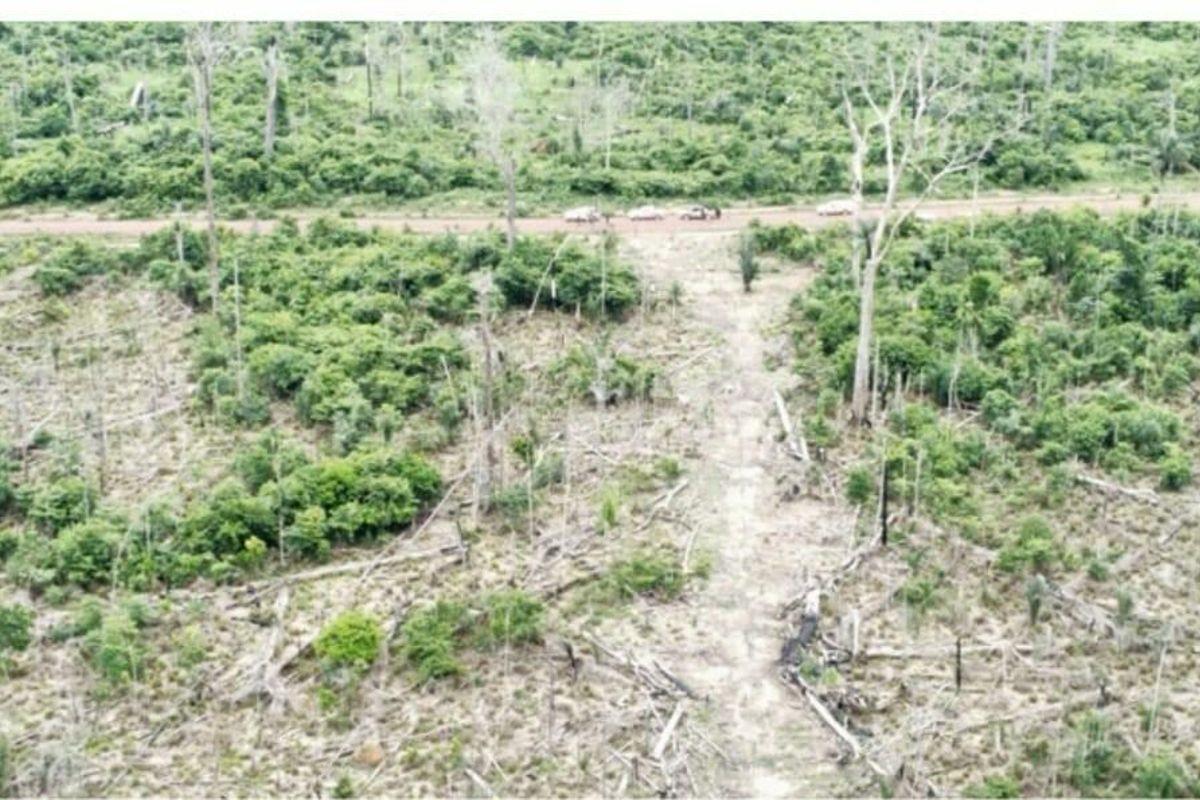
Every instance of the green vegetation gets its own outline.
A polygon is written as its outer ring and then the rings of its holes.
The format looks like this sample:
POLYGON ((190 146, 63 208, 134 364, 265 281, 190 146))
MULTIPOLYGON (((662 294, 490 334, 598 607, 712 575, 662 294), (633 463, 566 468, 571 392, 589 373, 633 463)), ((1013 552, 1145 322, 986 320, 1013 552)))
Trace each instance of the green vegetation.
MULTIPOLYGON (((1078 561, 1047 519, 1026 519, 1048 504, 1060 503, 1074 471, 1100 470, 1123 482, 1146 476, 1165 489, 1182 490, 1191 482, 1190 411, 1183 399, 1200 370, 1198 344, 1200 220, 1185 213, 1167 218, 1150 212, 1104 220, 1088 211, 1059 215, 1041 212, 1031 216, 910 226, 883 265, 877 297, 878 382, 887 424, 892 500, 920 503, 922 512, 1000 550, 996 566, 1007 572, 1046 572, 1078 561), (1037 494, 1026 489, 1033 475, 1043 476, 1043 489, 1037 494), (952 424, 948 415, 971 415, 975 424, 952 424), (906 402, 890 402, 901 388, 906 402)), ((844 230, 812 234, 793 228, 758 230, 757 236, 777 252, 820 252, 826 267, 809 291, 795 302, 798 370, 814 393, 849 396, 857 331, 858 295, 846 268, 844 230)), ((856 504, 868 503, 876 482, 866 463, 847 473, 846 494, 856 504)))
POLYGON ((575 345, 551 367, 550 374, 579 398, 588 400, 598 406, 607 406, 630 400, 649 400, 660 373, 656 367, 629 356, 615 352, 605 339, 592 346, 575 345))
MULTIPOLYGON (((566 22, 502 24, 497 31, 519 81, 517 187, 523 207, 602 197, 629 202, 647 198, 755 199, 769 202, 846 191, 848 151, 837 81, 847 43, 873 35, 887 41, 898 29, 809 23, 647 24, 566 22)), ((480 26, 442 23, 374 24, 324 23, 256 24, 218 34, 238 44, 214 72, 215 193, 225 212, 319 204, 334 197, 386 205, 428 199, 498 204, 503 180, 472 137, 472 108, 455 101, 465 93, 464 58, 480 26), (264 50, 275 39, 285 68, 279 85, 278 128, 271 152, 264 147, 264 50)), ((0 65, 19 85, 2 116, 0 196, 5 204, 109 202, 132 214, 169 210, 177 200, 193 207, 202 199, 200 153, 186 52, 187 26, 169 23, 8 24, 0 32, 0 65), (141 80, 149 96, 145 108, 130 108, 130 95, 141 80)), ((985 187, 1022 188, 1060 185, 1085 179, 1147 182, 1196 167, 1196 24, 1069 24, 1058 39, 1051 82, 1044 81, 1045 29, 1034 25, 957 23, 939 28, 949 54, 988 40, 979 91, 1003 107, 1021 91, 1031 112, 1024 127, 988 152, 979 177, 985 187)), ((871 153, 865 190, 877 191, 880 153, 871 153)))
POLYGON ((422 682, 462 675, 466 670, 460 659, 462 650, 471 647, 485 651, 499 647, 528 645, 541 641, 544 628, 544 608, 541 602, 518 590, 506 590, 483 596, 478 610, 458 602, 442 600, 411 613, 403 624, 400 649, 405 661, 422 682))
MULTIPOLYGON (((870 428, 846 428, 828 441, 845 447, 842 492, 876 524, 871 501, 881 489, 881 462, 887 463, 889 508, 893 510, 888 550, 905 558, 910 570, 893 594, 916 629, 936 615, 940 637, 953 636, 965 610, 1013 631, 1026 612, 1029 626, 1063 636, 1064 586, 1076 585, 1072 573, 1086 569, 1088 601, 1107 610, 1117 633, 1090 662, 1129 680, 1131 642, 1144 649, 1175 622, 1157 593, 1150 612, 1147 585, 1129 570, 1110 588, 1105 584, 1118 561, 1142 546, 1137 537, 1167 521, 1121 505, 1122 521, 1137 528, 1111 536, 1108 505, 1094 513, 1096 491, 1190 492, 1197 417, 1191 400, 1200 370, 1200 217, 1172 210, 1102 218, 1093 212, 1048 213, 905 225, 882 265, 877 286, 872 373, 879 409, 870 428)), ((968 797, 1010 797, 1067 791, 1085 796, 1191 796, 1196 790, 1193 766, 1176 740, 1139 748, 1129 745, 1129 715, 1113 720, 1096 712, 1067 719, 1068 746, 967 786, 968 797)), ((849 398, 858 332, 859 291, 850 272, 851 239, 845 225, 811 231, 758 226, 753 232, 760 249, 822 267, 811 288, 793 302, 795 369, 813 405, 805 417, 838 423, 840 401, 849 398)), ((1149 743, 1156 733, 1152 713, 1142 711, 1149 743)), ((1170 507, 1187 499, 1164 495, 1149 498, 1170 507)))
MULTIPOLYGON (((301 422, 328 437, 330 454, 317 456, 269 428, 237 452, 230 475, 187 502, 134 510, 109 505, 74 457, 36 481, 16 482, 11 462, 0 459, 0 510, 8 511, 0 548, 10 580, 39 590, 52 585, 95 587, 114 584, 137 590, 185 583, 199 576, 222 582, 261 569, 270 553, 323 561, 337 545, 369 541, 400 530, 441 495, 441 476, 421 455, 397 451, 392 441, 414 415, 430 414, 449 437, 463 418, 477 383, 457 327, 479 314, 471 272, 494 268, 501 291, 496 302, 526 309, 542 278, 555 283, 541 288, 542 306, 619 316, 641 295, 638 280, 616 257, 610 240, 597 252, 577 243, 522 237, 510 253, 497 233, 464 238, 387 234, 319 218, 303 233, 286 221, 266 235, 222 236, 219 314, 201 313, 191 345, 198 414, 227 426, 258 429, 272 420, 271 402, 291 401, 301 422)), ((143 276, 175 292, 199 311, 209 310, 206 242, 194 232, 176 229, 147 236, 131 251, 78 243, 46 251, 43 267, 70 272, 80 280, 97 273, 143 276)), ((616 396, 647 395, 655 371, 627 359, 575 360, 563 367, 578 387, 590 379, 586 370, 601 363, 616 396)), ((548 457, 531 468, 532 484, 518 500, 527 512, 528 494, 554 481, 562 463, 548 457)), ((501 406, 521 377, 505 370, 494 391, 494 401, 501 406)), ((82 284, 57 282, 67 291, 82 284)))
POLYGON ((141 681, 148 666, 149 653, 140 633, 148 620, 134 608, 125 607, 104 615, 98 627, 87 633, 84 642, 84 650, 91 664, 108 689, 119 688, 129 683, 141 681))
POLYGON ((374 616, 358 610, 350 610, 337 616, 323 627, 313 645, 314 651, 326 669, 337 670, 365 671, 377 659, 384 634, 379 622, 374 616))
POLYGON ((643 550, 611 565, 598 585, 600 599, 606 597, 612 602, 619 602, 639 595, 652 597, 659 600, 670 600, 676 598, 683 590, 687 577, 674 555, 656 550, 643 550))
POLYGON ((33 639, 30 632, 33 620, 33 612, 25 606, 14 604, 12 605, 0 605, 0 675, 7 671, 11 658, 11 653, 20 652, 26 650, 33 639))

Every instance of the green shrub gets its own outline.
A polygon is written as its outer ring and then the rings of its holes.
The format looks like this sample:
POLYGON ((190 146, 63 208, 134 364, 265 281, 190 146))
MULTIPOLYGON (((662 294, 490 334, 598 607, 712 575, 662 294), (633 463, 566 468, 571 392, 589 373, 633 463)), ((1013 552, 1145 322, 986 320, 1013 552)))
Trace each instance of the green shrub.
POLYGON ((51 533, 55 533, 69 526, 83 521, 94 513, 98 505, 99 498, 96 489, 80 477, 68 476, 50 482, 35 489, 32 495, 27 515, 41 530, 51 533))
POLYGON ((739 269, 744 291, 750 293, 753 281, 757 278, 760 271, 760 266, 755 256, 755 237, 751 234, 743 234, 739 239, 738 256, 739 269))
POLYGON ((31 630, 33 619, 32 611, 22 605, 16 604, 0 605, 0 666, 2 666, 10 653, 24 651, 32 641, 31 630))
POLYGON ((374 616, 358 610, 350 610, 339 615, 325 625, 314 642, 314 651, 327 669, 346 669, 356 672, 366 671, 377 659, 383 638, 383 632, 379 622, 374 616))
POLYGON ((997 567, 1003 571, 1012 573, 1028 570, 1040 573, 1046 571, 1061 559, 1061 550, 1048 523, 1040 517, 1028 517, 1021 522, 1016 532, 1000 550, 997 560, 997 567))
POLYGON ((897 593, 898 597, 904 604, 909 614, 910 623, 914 629, 919 630, 926 616, 940 601, 937 584, 933 580, 912 576, 901 586, 897 593))
POLYGON ((988 777, 981 782, 968 786, 964 792, 964 796, 971 798, 979 798, 985 800, 1000 800, 1004 798, 1017 798, 1022 796, 1021 783, 1009 775, 997 775, 988 777))
POLYGON ((33 279, 43 294, 49 296, 63 296, 74 292, 81 288, 85 277, 109 272, 116 267, 117 261, 114 251, 107 246, 90 244, 81 240, 77 240, 53 252, 45 262, 34 271, 33 279))
POLYGON ((1137 796, 1145 798, 1176 798, 1195 797, 1200 791, 1200 785, 1192 779, 1186 768, 1174 754, 1166 751, 1161 751, 1148 755, 1139 761, 1135 769, 1134 778, 1137 796))
POLYGON ((516 589, 491 594, 484 600, 484 620, 481 633, 482 643, 486 646, 509 646, 535 643, 541 640, 545 610, 543 603, 516 589))
POLYGON ((573 394, 598 406, 606 406, 629 400, 649 400, 655 384, 660 374, 656 367, 616 353, 603 341, 594 347, 573 346, 566 356, 550 367, 550 376, 564 383, 573 394))
POLYGON ((463 666, 457 658, 459 639, 467 629, 467 609, 462 605, 446 601, 438 601, 433 606, 413 612, 402 626, 402 653, 408 664, 415 670, 423 682, 459 675, 463 672, 463 666))
POLYGON ((321 506, 310 506, 297 513, 291 525, 284 530, 284 546, 287 552, 318 561, 326 561, 331 553, 331 544, 326 532, 327 515, 321 506))
POLYGON ((869 467, 864 465, 859 465, 848 470, 846 477, 845 493, 847 498, 852 504, 860 506, 866 505, 875 494, 875 481, 873 473, 869 467))
POLYGON ((1192 459, 1183 449, 1173 444, 1167 448, 1166 455, 1159 464, 1160 474, 1160 486, 1164 489, 1170 491, 1179 491, 1192 483, 1192 459))
POLYGON ((96 517, 67 528, 60 533, 54 542, 56 582, 74 584, 85 588, 110 583, 115 560, 125 538, 124 528, 110 520, 96 517))
POLYGON ((109 686, 118 687, 130 682, 138 682, 144 677, 148 654, 138 626, 127 612, 114 612, 105 616, 100 626, 87 635, 84 647, 92 666, 109 686))
POLYGON ((604 487, 601 492, 597 523, 597 530, 602 533, 610 531, 616 527, 618 523, 622 499, 622 492, 618 485, 611 484, 604 487))
POLYGON ((70 621, 56 626, 50 630, 49 635, 53 641, 60 642, 86 635, 98 629, 103 621, 103 606, 96 598, 86 598, 77 610, 70 621))
POLYGON ((609 568, 603 582, 617 598, 624 599, 639 595, 653 596, 661 600, 674 599, 683 591, 685 576, 678 562, 672 557, 664 553, 655 551, 641 551, 628 559, 616 563, 609 568))
MULTIPOLYGON (((586 250, 578 244, 570 243, 560 249, 555 242, 534 237, 521 237, 512 253, 505 254, 496 272, 497 285, 507 305, 528 309, 536 295, 542 308, 559 308, 569 311, 578 309, 590 315, 620 316, 637 304, 640 298, 639 282, 632 269, 616 260, 614 252, 604 255, 586 250)), ((601 247, 610 248, 606 241, 601 247)))

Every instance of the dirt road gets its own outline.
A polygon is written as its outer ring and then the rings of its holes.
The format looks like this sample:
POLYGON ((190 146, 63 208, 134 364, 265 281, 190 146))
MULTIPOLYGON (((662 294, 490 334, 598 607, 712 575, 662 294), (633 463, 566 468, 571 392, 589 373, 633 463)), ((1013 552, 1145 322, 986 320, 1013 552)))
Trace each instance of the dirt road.
MULTIPOLYGON (((673 211, 664 220, 635 222, 621 217, 593 224, 567 223, 559 217, 524 218, 518 221, 519 231, 527 233, 569 231, 598 233, 608 229, 619 234, 651 235, 690 232, 724 232, 740 230, 754 218, 768 224, 794 223, 810 227, 829 225, 844 218, 819 216, 813 207, 759 207, 730 209, 723 212, 721 218, 702 221, 680 220, 673 211)), ((977 213, 1007 213, 1086 206, 1103 213, 1137 209, 1144 204, 1141 194, 1117 194, 1043 195, 1025 197, 1005 195, 927 202, 920 209, 933 218, 965 217, 977 213)), ((107 219, 84 213, 74 214, 40 215, 0 220, 0 236, 55 235, 103 235, 119 237, 137 237, 171 225, 173 219, 107 219)), ((477 216, 420 216, 372 212, 354 219, 359 226, 430 233, 470 233, 504 225, 499 217, 477 216)), ((1154 196, 1152 205, 1200 209, 1199 192, 1154 196)), ((239 232, 266 231, 275 225, 274 221, 228 220, 220 224, 239 232)), ((306 210, 292 214, 302 224, 321 215, 320 211, 306 210)), ((198 228, 202 221, 197 215, 184 218, 198 228)), ((868 214, 878 206, 868 204, 865 210, 868 214)))

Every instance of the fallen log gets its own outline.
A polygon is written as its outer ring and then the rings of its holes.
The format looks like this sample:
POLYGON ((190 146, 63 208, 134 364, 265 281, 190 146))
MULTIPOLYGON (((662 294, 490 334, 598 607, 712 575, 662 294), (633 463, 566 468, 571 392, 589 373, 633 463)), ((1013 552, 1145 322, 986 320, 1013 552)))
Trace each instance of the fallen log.
POLYGON ((798 440, 786 407, 786 403, 777 388, 773 392, 776 409, 781 421, 789 454, 794 458, 802 462, 809 462, 810 458, 806 442, 801 434, 798 440))
POLYGON ((1101 490, 1106 493, 1120 495, 1156 506, 1160 504, 1160 497, 1151 490, 1126 487, 1105 481, 1083 474, 1075 474, 1076 481, 1090 487, 1101 490))
POLYGON ((889 774, 876 762, 866 755, 857 738, 841 723, 836 718, 810 685, 793 668, 783 670, 781 674, 786 685, 805 699, 813 709, 824 724, 849 747, 854 759, 861 759, 878 779, 889 780, 889 774))
POLYGON ((682 700, 676 702, 674 709, 657 742, 652 752, 652 757, 657 760, 661 760, 672 735, 682 716, 684 709, 684 705, 682 700))

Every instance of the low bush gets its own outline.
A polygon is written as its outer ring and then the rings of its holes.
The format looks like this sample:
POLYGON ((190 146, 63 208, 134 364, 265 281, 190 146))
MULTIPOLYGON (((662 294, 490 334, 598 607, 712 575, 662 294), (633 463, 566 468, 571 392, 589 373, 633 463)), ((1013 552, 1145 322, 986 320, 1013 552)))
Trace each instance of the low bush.
POLYGON ((33 613, 29 608, 18 604, 0 605, 0 672, 3 671, 11 653, 25 651, 32 641, 31 631, 33 620, 33 613))
POLYGON ((84 643, 84 649, 92 666, 110 688, 116 688, 131 682, 139 682, 144 678, 148 663, 148 650, 142 639, 141 628, 134 616, 123 609, 105 615, 99 627, 87 634, 84 643))
POLYGON ((624 599, 639 595, 652 596, 660 600, 674 599, 683 591, 686 577, 679 563, 670 555, 657 551, 642 551, 611 566, 602 580, 602 585, 617 598, 624 599))
POLYGON ((353 672, 362 672, 368 669, 378 657, 384 634, 377 618, 358 609, 344 612, 325 624, 314 643, 314 651, 325 668, 331 670, 349 670, 353 672))
POLYGON ((459 675, 465 669, 457 657, 460 639, 467 627, 467 609, 462 605, 446 601, 438 601, 433 606, 413 612, 402 626, 402 652, 406 661, 417 673, 423 682, 459 675))
POLYGON ((480 629, 480 638, 483 645, 488 647, 533 644, 541 640, 543 630, 545 609, 542 603, 519 590, 507 590, 487 596, 484 601, 484 614, 480 629))
POLYGON ((568 388, 574 396, 591 401, 598 406, 606 406, 630 400, 649 400, 660 373, 656 367, 614 352, 605 340, 593 347, 574 345, 564 357, 551 366, 550 373, 552 378, 568 388))
POLYGON ((1047 571, 1062 558, 1061 547, 1048 523, 1040 517, 1028 517, 1021 522, 1016 531, 1000 550, 997 559, 997 567, 1004 572, 1014 573, 1028 570, 1039 573, 1047 571))

